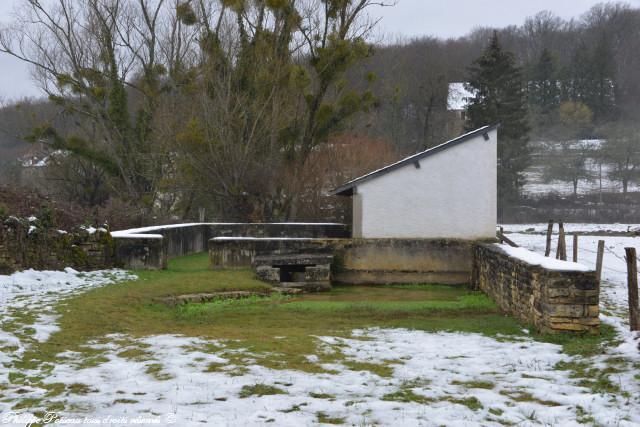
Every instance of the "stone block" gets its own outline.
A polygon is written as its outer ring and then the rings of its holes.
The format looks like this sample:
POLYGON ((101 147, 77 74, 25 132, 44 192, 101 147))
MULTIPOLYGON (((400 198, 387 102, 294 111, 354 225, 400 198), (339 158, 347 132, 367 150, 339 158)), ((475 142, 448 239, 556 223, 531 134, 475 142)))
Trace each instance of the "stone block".
POLYGON ((590 305, 586 307, 586 316, 594 318, 598 318, 599 316, 599 305, 590 305))
POLYGON ((331 283, 327 282, 282 282, 279 286, 280 288, 289 289, 299 289, 305 292, 319 292, 328 291, 332 289, 331 283))
POLYGON ((549 304, 546 308, 546 314, 550 316, 566 317, 577 318, 585 316, 585 306, 581 305, 557 304, 549 304))
POLYGON ((280 281, 280 268, 271 267, 269 266, 258 266, 256 269, 256 274, 259 279, 268 282, 276 282, 276 283, 280 281))
POLYGON ((317 266, 310 266, 305 268, 304 279, 305 281, 314 282, 331 281, 331 272, 330 265, 319 265, 317 266))
POLYGON ((575 323, 553 323, 553 321, 550 325, 550 329, 553 331, 565 331, 578 332, 589 331, 593 327, 589 326, 575 323))

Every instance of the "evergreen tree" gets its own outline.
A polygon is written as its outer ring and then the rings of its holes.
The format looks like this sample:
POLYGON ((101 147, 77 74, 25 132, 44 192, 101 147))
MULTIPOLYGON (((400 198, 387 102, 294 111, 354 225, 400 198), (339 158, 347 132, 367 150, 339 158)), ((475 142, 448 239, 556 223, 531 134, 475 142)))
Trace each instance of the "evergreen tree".
POLYGON ((606 34, 602 34, 599 38, 593 49, 589 63, 590 78, 589 81, 589 89, 587 102, 594 112, 596 117, 601 121, 615 118, 617 113, 615 105, 615 61, 611 45, 606 34))
POLYGON ((498 146, 498 194, 499 207, 504 206, 505 202, 517 200, 524 181, 523 173, 529 162, 528 140, 529 126, 527 120, 526 102, 521 71, 516 65, 513 54, 503 50, 499 42, 497 32, 494 33, 489 44, 480 57, 475 60, 469 70, 470 74, 468 89, 475 94, 467 109, 468 121, 467 126, 469 130, 500 122, 498 146))
POLYGON ((538 61, 534 66, 531 74, 530 91, 529 100, 531 104, 536 106, 543 115, 547 115, 556 109, 559 104, 559 89, 556 65, 556 58, 549 50, 545 48, 542 53, 538 61))

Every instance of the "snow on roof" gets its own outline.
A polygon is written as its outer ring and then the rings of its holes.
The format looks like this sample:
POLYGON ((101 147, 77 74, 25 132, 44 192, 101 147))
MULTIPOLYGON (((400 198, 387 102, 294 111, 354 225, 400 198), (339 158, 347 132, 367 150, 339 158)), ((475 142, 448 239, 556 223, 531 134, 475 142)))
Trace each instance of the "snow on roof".
POLYGON ((581 264, 572 262, 559 260, 541 255, 524 248, 519 247, 515 248, 505 244, 496 244, 494 246, 498 247, 510 256, 525 262, 531 265, 540 266, 545 269, 559 271, 575 271, 584 272, 593 271, 588 267, 581 264))
POLYGON ((458 111, 465 110, 469 104, 469 98, 472 98, 476 95, 471 91, 467 90, 466 83, 460 82, 449 83, 447 107, 448 111, 458 111))

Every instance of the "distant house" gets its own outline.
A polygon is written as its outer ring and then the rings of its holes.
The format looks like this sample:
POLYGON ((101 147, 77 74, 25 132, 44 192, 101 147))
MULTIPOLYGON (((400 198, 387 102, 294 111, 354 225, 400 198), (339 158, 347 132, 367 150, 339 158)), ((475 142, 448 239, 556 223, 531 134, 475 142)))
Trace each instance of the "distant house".
POLYGON ((466 83, 460 82, 455 82, 453 83, 449 83, 448 89, 447 106, 447 111, 449 116, 448 125, 448 135, 458 135, 463 131, 467 120, 466 111, 471 99, 476 95, 466 87, 466 83))
POLYGON ((437 238, 469 240, 495 238, 497 210, 497 126, 486 126, 377 170, 353 180, 333 190, 330 194, 352 196, 353 214, 352 234, 354 238, 384 238, 429 239, 437 238))

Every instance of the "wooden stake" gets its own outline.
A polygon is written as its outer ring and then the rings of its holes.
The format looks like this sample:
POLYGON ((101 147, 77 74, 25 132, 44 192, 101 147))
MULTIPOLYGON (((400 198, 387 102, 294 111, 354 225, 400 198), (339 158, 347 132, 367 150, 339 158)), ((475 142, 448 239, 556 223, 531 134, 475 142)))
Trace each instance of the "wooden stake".
POLYGON ((502 236, 502 240, 509 245, 513 247, 519 247, 519 245, 518 245, 510 239, 503 235, 502 236))
POLYGON ((566 241, 564 229, 563 224, 562 222, 559 222, 559 234, 557 248, 556 259, 564 260, 565 261, 567 260, 566 249, 566 241))
POLYGON ((597 253, 596 266, 596 272, 598 284, 599 284, 600 286, 602 273, 603 259, 605 240, 599 240, 598 243, 597 253))
POLYGON ((637 266, 636 249, 632 247, 625 248, 626 255, 628 282, 628 293, 630 331, 636 331, 640 330, 640 316, 639 311, 638 288, 638 279, 637 266))
POLYGON ((573 234, 573 262, 577 263, 578 261, 578 234, 573 234))
POLYGON ((547 257, 550 255, 551 251, 551 240, 553 228, 554 223, 553 220, 549 220, 546 238, 546 243, 545 256, 547 257))
POLYGON ((503 244, 504 242, 504 237, 503 239, 504 233, 504 229, 501 225, 500 230, 500 243, 503 244))

